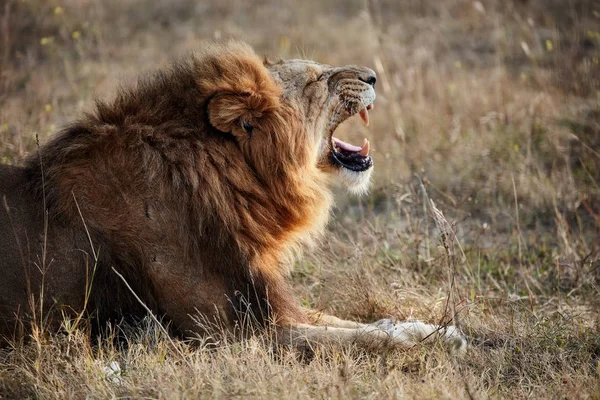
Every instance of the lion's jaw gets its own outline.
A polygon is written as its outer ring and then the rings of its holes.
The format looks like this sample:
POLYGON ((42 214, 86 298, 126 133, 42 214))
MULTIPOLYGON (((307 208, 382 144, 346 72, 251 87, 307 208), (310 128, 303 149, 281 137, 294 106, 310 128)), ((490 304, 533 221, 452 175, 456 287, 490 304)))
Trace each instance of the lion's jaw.
POLYGON ((359 114, 364 123, 368 125, 368 112, 372 107, 376 96, 374 89, 376 75, 372 70, 365 67, 355 66, 334 67, 305 60, 289 60, 266 64, 271 74, 283 89, 284 99, 302 105, 307 139, 312 141, 317 152, 315 158, 320 169, 334 175, 353 193, 361 194, 368 190, 374 163, 369 155, 370 144, 366 138, 360 146, 355 146, 334 137, 334 133, 341 123, 355 114, 359 114))

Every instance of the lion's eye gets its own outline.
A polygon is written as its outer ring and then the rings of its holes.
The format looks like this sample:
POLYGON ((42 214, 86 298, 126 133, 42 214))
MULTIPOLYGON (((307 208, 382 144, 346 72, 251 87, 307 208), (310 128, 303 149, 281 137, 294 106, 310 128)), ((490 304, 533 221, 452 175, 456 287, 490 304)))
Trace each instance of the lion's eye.
POLYGON ((247 133, 250 136, 248 137, 252 137, 253 135, 253 131, 254 127, 248 123, 246 122, 243 123, 243 128, 247 133))

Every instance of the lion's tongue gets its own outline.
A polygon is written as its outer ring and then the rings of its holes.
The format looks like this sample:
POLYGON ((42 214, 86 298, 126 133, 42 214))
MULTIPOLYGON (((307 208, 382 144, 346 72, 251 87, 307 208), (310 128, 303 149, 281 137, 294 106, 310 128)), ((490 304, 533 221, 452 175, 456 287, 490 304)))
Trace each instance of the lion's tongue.
POLYGON ((369 141, 365 138, 361 147, 350 144, 343 141, 335 137, 331 138, 333 139, 335 146, 341 149, 351 152, 358 153, 365 157, 369 154, 370 146, 369 141))

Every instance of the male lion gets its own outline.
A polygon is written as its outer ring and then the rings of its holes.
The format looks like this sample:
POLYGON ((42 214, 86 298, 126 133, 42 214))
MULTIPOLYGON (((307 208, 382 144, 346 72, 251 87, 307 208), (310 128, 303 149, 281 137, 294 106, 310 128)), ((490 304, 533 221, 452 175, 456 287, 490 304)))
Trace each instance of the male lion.
POLYGON ((376 325, 363 325, 299 308, 286 281, 289 256, 324 230, 332 201, 327 181, 336 176, 354 193, 366 190, 373 167, 368 141, 357 147, 332 136, 339 123, 358 112, 366 124, 375 96, 376 75, 371 69, 355 66, 335 67, 302 60, 262 62, 247 45, 233 41, 224 45, 210 45, 200 53, 140 81, 134 89, 122 90, 111 103, 98 102, 95 112, 70 125, 28 159, 24 167, 0 166, 0 194, 3 204, 0 211, 0 336, 11 338, 35 323, 58 327, 63 314, 87 312, 99 324, 127 316, 144 316, 147 308, 169 320, 175 330, 183 334, 202 332, 197 315, 233 330, 241 316, 251 313, 257 328, 273 322, 279 341, 296 346, 320 343, 353 343, 366 348, 406 346, 428 337, 440 337, 460 348, 465 342, 455 329, 444 329, 416 322, 394 324, 388 319, 376 325))

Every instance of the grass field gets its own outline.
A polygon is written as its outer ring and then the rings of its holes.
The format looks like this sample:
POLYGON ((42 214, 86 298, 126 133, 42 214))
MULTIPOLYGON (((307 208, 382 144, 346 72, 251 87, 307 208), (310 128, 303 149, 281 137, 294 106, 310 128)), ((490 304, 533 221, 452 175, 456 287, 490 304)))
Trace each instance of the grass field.
POLYGON ((109 98, 122 82, 132 81, 141 72, 154 70, 210 39, 239 38, 251 43, 258 52, 274 58, 304 57, 335 65, 362 64, 378 71, 377 98, 368 129, 355 120, 345 123, 340 137, 356 142, 369 136, 376 168, 371 194, 356 199, 336 188, 337 205, 325 240, 296 263, 292 277, 298 296, 308 305, 352 320, 371 321, 387 317, 412 318, 434 323, 454 321, 472 340, 466 357, 452 357, 438 344, 369 355, 354 349, 321 349, 311 360, 300 360, 294 351, 275 351, 260 336, 241 343, 227 342, 215 349, 166 337, 152 324, 128 332, 128 346, 118 347, 109 337, 95 346, 83 329, 48 335, 0 351, 0 398, 233 398, 600 398, 600 2, 591 0, 444 0, 340 0, 174 1, 4 0, 0 7, 0 157, 3 163, 18 164, 34 149, 36 134, 43 144, 59 127, 92 107, 94 97, 109 98), (446 249, 432 215, 432 201, 448 220, 446 249))

